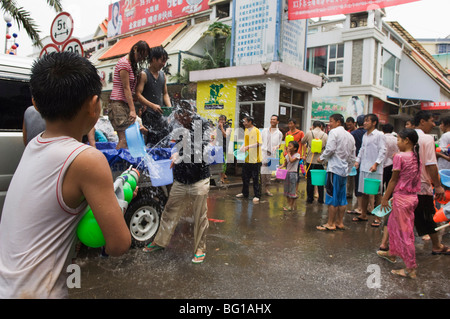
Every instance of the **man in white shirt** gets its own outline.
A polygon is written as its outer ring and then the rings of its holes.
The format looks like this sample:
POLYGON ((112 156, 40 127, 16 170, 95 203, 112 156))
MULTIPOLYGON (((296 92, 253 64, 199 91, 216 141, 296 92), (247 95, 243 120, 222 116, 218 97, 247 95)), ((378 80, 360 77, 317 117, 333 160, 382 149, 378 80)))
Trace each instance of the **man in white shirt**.
POLYGON ((270 121, 270 128, 264 128, 262 131, 262 160, 261 173, 262 193, 269 196, 273 196, 273 195, 268 188, 270 184, 270 180, 272 173, 268 165, 269 163, 269 158, 279 158, 278 153, 279 146, 282 142, 283 136, 282 132, 277 128, 279 121, 278 115, 272 115, 270 121))
MULTIPOLYGON (((359 192, 363 193, 361 203, 362 201, 361 215, 351 219, 356 222, 361 221, 368 221, 367 212, 368 212, 367 208, 369 203, 369 194, 364 193, 364 182, 365 178, 377 179, 380 180, 380 185, 377 196, 375 194, 375 200, 374 207, 378 206, 381 202, 383 171, 383 166, 386 155, 386 140, 384 134, 376 129, 378 122, 378 117, 374 114, 366 114, 364 121, 364 128, 367 132, 364 134, 361 148, 356 159, 355 168, 360 168, 359 187, 359 192)), ((376 217, 372 224, 373 227, 379 227, 381 223, 380 217, 376 217)))
POLYGON ((346 180, 355 160, 355 141, 352 135, 344 129, 344 117, 340 114, 331 114, 329 123, 331 130, 328 135, 326 147, 318 161, 320 163, 328 160, 327 171, 326 193, 325 202, 328 206, 328 223, 315 227, 319 230, 329 230, 344 229, 343 220, 347 204, 346 191, 346 180))
POLYGON ((441 148, 441 152, 436 152, 436 154, 438 162, 438 166, 439 170, 446 169, 450 169, 450 158, 448 150, 449 150, 450 146, 450 116, 443 118, 440 125, 440 128, 443 133, 439 141, 439 147, 441 148))

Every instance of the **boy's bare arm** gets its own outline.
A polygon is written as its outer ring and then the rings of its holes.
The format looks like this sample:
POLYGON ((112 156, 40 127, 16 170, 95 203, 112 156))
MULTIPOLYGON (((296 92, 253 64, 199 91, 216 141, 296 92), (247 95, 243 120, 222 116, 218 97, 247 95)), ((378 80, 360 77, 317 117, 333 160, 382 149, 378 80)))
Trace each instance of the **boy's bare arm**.
POLYGON ((131 244, 131 236, 124 220, 123 213, 119 205, 114 192, 113 180, 110 168, 104 155, 96 149, 90 148, 80 153, 73 162, 66 175, 64 183, 69 182, 79 186, 80 191, 87 201, 101 229, 106 242, 105 247, 107 253, 112 256, 119 256, 127 252, 131 244), (72 180, 65 180, 70 177, 72 180))

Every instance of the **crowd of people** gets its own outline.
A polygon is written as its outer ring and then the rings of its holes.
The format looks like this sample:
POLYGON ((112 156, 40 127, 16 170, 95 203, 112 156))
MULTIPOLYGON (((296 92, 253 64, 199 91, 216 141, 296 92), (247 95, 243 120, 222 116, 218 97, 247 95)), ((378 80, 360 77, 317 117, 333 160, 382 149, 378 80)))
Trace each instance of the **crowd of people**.
POLYGON ((432 219, 436 211, 435 200, 444 200, 444 188, 440 181, 439 170, 450 168, 450 157, 448 153, 450 142, 450 117, 442 119, 440 128, 443 134, 440 140, 440 146, 444 152, 436 152, 434 137, 430 133, 435 125, 432 114, 427 111, 420 111, 396 134, 392 124, 386 122, 379 131, 380 122, 376 114, 359 115, 356 120, 351 117, 346 119, 340 114, 332 114, 329 119, 329 133, 325 132, 323 123, 319 121, 314 122, 310 131, 305 134, 296 127, 295 120, 289 119, 289 130, 284 137, 277 127, 279 123, 277 114, 271 117, 271 127, 260 131, 255 127, 253 118, 249 116, 244 117, 245 135, 244 143, 240 150, 248 153, 242 168, 242 192, 236 195, 237 198, 249 198, 250 179, 253 181, 253 203, 259 203, 262 195, 273 196, 267 187, 270 183, 271 172, 267 170, 267 163, 270 158, 275 156, 282 145, 284 159, 280 168, 288 170, 284 182, 284 194, 287 204, 283 207, 284 211, 294 210, 298 193, 298 186, 302 173, 299 167, 303 160, 303 168, 306 172, 306 200, 309 205, 318 197, 318 203, 328 205, 328 219, 326 223, 315 227, 321 231, 345 230, 344 219, 345 213, 354 215, 351 221, 357 223, 369 222, 369 216, 377 206, 390 213, 384 217, 373 216, 371 227, 379 227, 383 224, 383 235, 377 255, 394 263, 399 256, 404 261, 406 268, 391 272, 404 277, 415 278, 417 265, 415 261, 414 228, 420 237, 432 243, 432 254, 450 255, 450 248, 442 244, 436 230, 438 225, 432 219), (313 186, 311 180, 310 169, 327 170, 325 186, 313 186), (379 187, 374 191, 367 191, 364 185, 370 180, 379 180, 379 187), (348 210, 348 198, 353 198, 353 192, 357 200, 357 208, 348 210), (312 151, 312 142, 320 140, 322 148, 320 151, 312 151))
MULTIPOLYGON (((65 267, 70 260, 76 240, 76 228, 89 204, 104 236, 106 253, 115 256, 123 255, 130 248, 131 236, 114 193, 110 168, 102 153, 82 142, 84 136, 90 135, 101 114, 101 82, 96 69, 88 60, 70 52, 54 53, 43 56, 33 64, 30 84, 34 106, 24 124, 24 142, 27 146, 12 180, 5 200, 0 227, 0 298, 67 298, 65 267), (37 109, 44 122, 33 122, 37 109), (43 129, 34 139, 30 136, 43 129)), ((439 167, 448 168, 450 157, 446 152, 436 154, 434 138, 429 134, 435 125, 431 112, 419 111, 410 124, 415 127, 402 129, 395 138, 392 126, 384 125, 382 131, 378 131, 379 121, 375 114, 359 115, 356 120, 337 114, 330 115, 328 134, 322 122, 316 121, 306 134, 298 128, 295 119, 288 120, 289 131, 283 136, 278 127, 279 117, 272 114, 269 128, 259 131, 250 115, 246 115, 242 121, 245 128, 244 141, 240 150, 248 153, 242 167, 242 191, 236 198, 249 198, 251 179, 253 183, 253 203, 258 204, 262 196, 273 196, 269 189, 272 172, 269 168, 269 161, 280 156, 280 145, 284 144, 281 165, 287 172, 284 182, 285 211, 295 210, 302 162, 307 178, 307 203, 313 204, 315 189, 308 172, 313 169, 327 169, 326 184, 318 187, 318 203, 328 205, 328 222, 316 228, 321 231, 345 230, 344 217, 346 213, 355 214, 352 222, 363 223, 369 220, 369 210, 379 205, 384 209, 393 209, 384 223, 385 233, 377 255, 394 263, 398 256, 405 262, 406 268, 393 271, 397 275, 416 278, 414 228, 420 236, 429 236, 432 244, 432 253, 450 255, 450 248, 441 243, 433 217, 435 210, 435 199, 444 200, 445 192, 439 177, 439 167), (367 177, 380 180, 380 186, 372 201, 364 186, 367 177), (347 211, 348 187, 357 198, 357 209, 347 211), (348 185, 349 174, 355 168, 357 173, 348 185)), ((166 78, 161 70, 168 56, 162 49, 150 49, 145 42, 139 42, 117 63, 108 116, 118 135, 118 148, 126 148, 125 129, 137 119, 134 93, 143 106, 143 125, 152 133, 159 128, 151 128, 147 121, 157 125, 162 105, 171 106, 167 95, 166 78), (138 64, 146 59, 151 61, 148 70, 140 73, 138 64)), ((208 228, 207 207, 210 177, 209 162, 195 160, 196 153, 186 154, 180 149, 171 155, 174 180, 155 238, 143 251, 150 252, 164 249, 168 245, 188 201, 193 203, 194 227, 193 263, 204 263, 206 248, 206 232, 208 228), (182 161, 187 156, 192 160, 182 161)), ((181 127, 192 133, 199 129, 204 133, 210 129, 209 121, 203 120, 189 104, 174 108, 174 117, 181 127)), ((441 147, 447 150, 450 143, 450 118, 444 118, 442 124, 441 147)), ((228 130, 226 118, 220 117, 217 134, 226 140, 228 130)), ((383 222, 376 216, 371 225, 379 228, 383 222)), ((195 148, 195 134, 191 134, 189 151, 195 148)), ((202 140, 202 153, 210 141, 202 140)), ((172 136, 176 142, 183 140, 183 136, 172 136)), ((226 178, 224 165, 222 179, 226 178)))

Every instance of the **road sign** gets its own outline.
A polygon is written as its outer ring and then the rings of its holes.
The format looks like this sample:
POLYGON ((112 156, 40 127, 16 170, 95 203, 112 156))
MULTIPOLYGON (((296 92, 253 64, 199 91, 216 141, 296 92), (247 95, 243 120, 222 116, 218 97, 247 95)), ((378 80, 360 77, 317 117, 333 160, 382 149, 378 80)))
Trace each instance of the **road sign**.
POLYGON ((50 43, 46 45, 45 45, 43 49, 41 50, 39 58, 40 56, 40 59, 43 55, 48 54, 54 52, 60 52, 58 46, 56 44, 50 43))
POLYGON ((84 50, 81 42, 76 38, 71 38, 65 43, 64 44, 62 48, 62 51, 69 51, 77 53, 81 56, 84 56, 84 50))
POLYGON ((68 40, 71 36, 73 32, 73 20, 70 14, 66 12, 60 12, 55 18, 52 23, 50 33, 52 41, 56 44, 61 45, 68 40))

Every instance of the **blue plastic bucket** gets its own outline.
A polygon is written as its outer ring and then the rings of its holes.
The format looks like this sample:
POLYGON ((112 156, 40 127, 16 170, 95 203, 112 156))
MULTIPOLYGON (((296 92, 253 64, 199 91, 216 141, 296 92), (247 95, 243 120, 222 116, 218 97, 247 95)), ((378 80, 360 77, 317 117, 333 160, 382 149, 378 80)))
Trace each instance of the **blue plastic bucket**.
POLYGON ((163 160, 155 161, 150 161, 148 165, 148 169, 152 185, 154 187, 168 185, 173 183, 173 172, 170 167, 172 160, 168 159, 163 160))
POLYGON ((135 123, 129 126, 125 131, 126 139, 130 155, 135 158, 142 157, 146 155, 145 144, 143 137, 140 131, 139 125, 136 121, 135 123))
POLYGON ((311 184, 315 186, 325 186, 326 184, 326 170, 322 170, 313 169, 309 170, 309 171, 311 178, 311 184))

